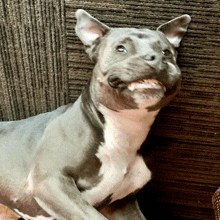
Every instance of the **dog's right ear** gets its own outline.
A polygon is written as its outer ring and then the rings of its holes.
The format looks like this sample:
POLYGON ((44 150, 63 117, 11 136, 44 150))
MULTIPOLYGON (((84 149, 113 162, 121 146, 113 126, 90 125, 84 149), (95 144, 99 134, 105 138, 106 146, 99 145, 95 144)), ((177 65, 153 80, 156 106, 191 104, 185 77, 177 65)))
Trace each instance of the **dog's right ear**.
POLYGON ((88 13, 85 11, 81 9, 80 9, 76 11, 76 15, 77 21, 75 29, 77 35, 85 46, 86 46, 86 51, 89 53, 91 51, 92 47, 96 41, 106 34, 110 29, 110 28, 93 17, 88 13))

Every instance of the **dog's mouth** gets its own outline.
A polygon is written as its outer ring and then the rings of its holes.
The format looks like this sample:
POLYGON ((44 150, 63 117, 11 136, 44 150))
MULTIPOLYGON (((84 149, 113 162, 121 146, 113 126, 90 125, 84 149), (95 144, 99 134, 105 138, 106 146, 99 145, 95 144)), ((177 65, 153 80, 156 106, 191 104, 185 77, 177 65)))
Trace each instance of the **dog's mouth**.
POLYGON ((139 98, 146 98, 148 99, 153 97, 158 98, 162 98, 164 95, 166 91, 166 88, 162 83, 155 79, 146 79, 130 82, 126 82, 126 83, 119 78, 120 77, 113 76, 108 78, 108 82, 111 87, 115 89, 118 89, 127 96, 139 98))
POLYGON ((165 86, 163 84, 156 80, 152 79, 146 79, 144 80, 143 80, 135 82, 129 83, 127 86, 128 89, 133 92, 133 91, 143 93, 150 92, 150 93, 155 90, 163 90, 165 93, 166 89, 165 86))
POLYGON ((148 100, 153 98, 159 100, 163 98, 165 94, 166 90, 166 88, 164 84, 159 81, 155 79, 139 79, 135 81, 126 82, 120 79, 122 78, 115 76, 110 76, 108 79, 108 83, 110 87, 117 90, 118 92, 126 97, 130 97, 135 99, 136 101, 138 100, 142 100, 146 99, 148 100))
POLYGON ((147 79, 145 78, 128 81, 123 80, 119 77, 114 76, 110 76, 110 77, 102 79, 98 77, 96 79, 99 83, 100 87, 97 87, 105 90, 99 90, 104 92, 98 92, 100 102, 105 106, 112 109, 137 109, 135 108, 141 109, 145 109, 157 105, 160 101, 164 100, 167 95, 169 89, 160 81, 156 79, 147 79))
POLYGON ((141 99, 145 99, 156 98, 160 99, 163 98, 166 91, 166 87, 160 82, 158 80, 152 79, 144 79, 146 80, 142 80, 128 83, 126 86, 125 94, 129 96, 141 99))

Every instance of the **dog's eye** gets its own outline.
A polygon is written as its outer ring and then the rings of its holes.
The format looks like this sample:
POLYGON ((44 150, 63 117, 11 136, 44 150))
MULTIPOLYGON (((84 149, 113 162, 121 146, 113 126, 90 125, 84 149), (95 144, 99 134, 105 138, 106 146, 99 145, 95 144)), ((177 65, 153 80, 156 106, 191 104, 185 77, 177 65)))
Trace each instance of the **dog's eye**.
POLYGON ((168 49, 166 49, 162 51, 162 54, 165 56, 170 56, 171 55, 171 51, 168 49))
POLYGON ((119 52, 126 53, 127 52, 126 48, 122 45, 118 45, 116 48, 117 51, 119 52))

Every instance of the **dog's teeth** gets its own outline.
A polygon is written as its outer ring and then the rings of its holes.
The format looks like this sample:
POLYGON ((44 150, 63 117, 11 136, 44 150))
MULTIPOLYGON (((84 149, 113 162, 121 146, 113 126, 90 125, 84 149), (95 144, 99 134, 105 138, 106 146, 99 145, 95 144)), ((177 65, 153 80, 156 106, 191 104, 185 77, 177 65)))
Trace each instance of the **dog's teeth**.
POLYGON ((128 89, 132 91, 134 91, 135 87, 135 83, 132 83, 128 85, 128 89))
POLYGON ((160 83, 158 81, 154 80, 142 80, 140 81, 131 83, 128 85, 128 89, 131 91, 137 90, 140 89, 160 89, 162 87, 160 83))

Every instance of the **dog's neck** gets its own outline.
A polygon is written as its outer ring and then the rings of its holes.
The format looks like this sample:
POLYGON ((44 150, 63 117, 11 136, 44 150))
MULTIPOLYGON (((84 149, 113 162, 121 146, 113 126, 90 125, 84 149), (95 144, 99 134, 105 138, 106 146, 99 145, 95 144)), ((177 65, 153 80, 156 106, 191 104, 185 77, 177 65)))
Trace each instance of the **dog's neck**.
POLYGON ((88 82, 88 83, 85 87, 80 98, 82 99, 81 104, 80 106, 82 111, 88 120, 86 121, 88 121, 94 125, 95 125, 101 129, 103 129, 104 121, 105 123, 104 118, 100 111, 99 112, 91 96, 90 87, 91 82, 88 82))
POLYGON ((116 142, 111 144, 115 147, 116 146, 125 148, 129 151, 137 152, 146 138, 156 117, 160 110, 148 112, 146 109, 125 110, 122 110, 118 112, 109 109, 103 106, 100 106, 99 110, 103 115, 105 119, 105 136, 109 136, 108 138, 110 142, 116 142))
POLYGON ((107 146, 109 150, 114 148, 119 150, 122 149, 134 153, 138 151, 146 138, 156 117, 160 110, 153 111, 149 111, 146 109, 128 109, 117 111, 112 110, 108 108, 103 105, 96 106, 91 96, 89 83, 85 88, 82 94, 82 98, 81 107, 83 114, 87 117, 87 121, 91 123, 91 127, 98 129, 99 133, 103 134, 104 141, 109 146, 107 146))

